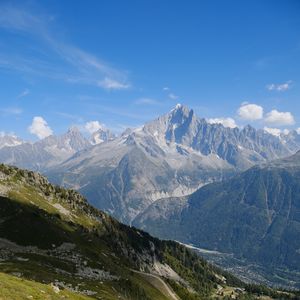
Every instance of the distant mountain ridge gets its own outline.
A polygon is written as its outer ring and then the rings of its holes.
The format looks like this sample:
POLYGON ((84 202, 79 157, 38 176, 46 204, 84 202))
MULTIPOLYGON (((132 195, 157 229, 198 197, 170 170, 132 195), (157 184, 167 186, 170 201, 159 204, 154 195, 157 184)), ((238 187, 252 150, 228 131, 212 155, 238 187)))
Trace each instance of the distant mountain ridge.
POLYGON ((50 136, 33 144, 24 142, 17 146, 0 148, 0 161, 14 165, 40 171, 47 175, 53 182, 77 189, 81 192, 97 207, 103 209, 124 222, 129 223, 152 203, 161 198, 184 196, 190 194, 205 184, 227 178, 256 164, 290 155, 300 147, 300 138, 296 131, 279 137, 272 135, 261 129, 257 130, 249 125, 242 129, 236 128, 227 128, 220 124, 212 124, 202 118, 197 117, 194 111, 185 106, 179 104, 168 113, 150 122, 139 128, 128 130, 117 137, 107 129, 101 127, 97 132, 93 133, 90 139, 85 138, 75 127, 62 136, 50 136))
POLYGON ((192 110, 179 104, 168 113, 150 122, 139 128, 131 130, 112 140, 92 147, 75 155, 61 164, 50 169, 45 173, 55 182, 80 190, 95 206, 105 210, 123 222, 129 223, 152 203, 161 198, 184 196, 190 194, 205 184, 229 177, 258 163, 290 155, 299 143, 295 138, 291 146, 287 141, 272 135, 263 130, 257 130, 249 125, 242 129, 236 128, 227 128, 219 124, 211 124, 204 119, 198 118, 192 110))
POLYGON ((24 143, 24 141, 16 136, 17 135, 9 134, 0 134, 0 149, 4 147, 12 147, 20 145, 23 143, 24 143))
POLYGON ((26 142, 24 141, 9 147, 0 145, 0 160, 1 162, 33 170, 38 170, 42 171, 45 170, 51 166, 59 164, 81 150, 86 149, 91 146, 90 142, 84 137, 76 127, 72 127, 65 134, 58 136, 52 135, 34 143, 26 142))

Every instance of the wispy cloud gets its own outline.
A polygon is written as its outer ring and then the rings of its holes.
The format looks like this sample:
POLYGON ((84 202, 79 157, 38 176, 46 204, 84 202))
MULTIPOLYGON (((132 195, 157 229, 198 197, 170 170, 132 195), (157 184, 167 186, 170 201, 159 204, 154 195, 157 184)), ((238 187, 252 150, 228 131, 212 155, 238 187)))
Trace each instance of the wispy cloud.
POLYGON ((134 104, 143 105, 159 105, 160 103, 160 102, 154 99, 150 98, 140 98, 134 102, 136 103, 134 104))
POLYGON ((25 97, 30 93, 29 89, 26 89, 22 91, 17 97, 19 99, 25 97))
POLYGON ((104 80, 99 81, 98 84, 100 86, 106 89, 111 90, 115 89, 116 90, 127 89, 131 86, 129 84, 122 82, 116 80, 111 78, 105 77, 104 80))
POLYGON ((74 114, 63 112, 54 112, 59 116, 63 118, 68 119, 69 119, 78 123, 82 123, 83 122, 83 118, 81 116, 74 114))
POLYGON ((17 107, 6 107, 8 108, 4 108, 0 109, 0 113, 3 115, 19 115, 23 113, 23 110, 21 108, 17 107))
MULTIPOLYGON (((88 112, 90 116, 98 117, 102 119, 103 116, 107 116, 107 112, 108 113, 110 114, 110 118, 114 118, 115 116, 120 117, 124 117, 130 119, 130 121, 134 122, 139 121, 139 123, 143 122, 146 120, 150 120, 155 117, 155 114, 151 113, 150 111, 143 114, 139 113, 132 112, 132 108, 131 110, 129 106, 126 110, 126 108, 119 108, 98 104, 94 104, 93 102, 92 107, 92 111, 88 112)), ((89 104, 89 109, 91 109, 91 107, 89 104)))
POLYGON ((179 95, 178 97, 175 93, 172 92, 171 88, 170 88, 166 86, 167 87, 163 87, 163 92, 166 92, 169 99, 174 100, 175 100, 179 99, 179 95))
POLYGON ((169 93, 168 96, 169 98, 173 100, 177 100, 179 97, 173 93, 169 93))
POLYGON ((114 90, 127 89, 131 86, 128 80, 127 72, 111 67, 108 63, 101 60, 97 57, 75 46, 56 38, 51 29, 51 20, 50 16, 38 14, 34 14, 23 8, 5 4, 0 5, 0 27, 4 30, 36 38, 43 44, 41 47, 46 47, 46 54, 41 58, 37 59, 35 55, 30 55, 24 56, 25 52, 12 54, 8 53, 0 55, 0 66, 7 68, 16 70, 23 73, 28 73, 58 79, 62 79, 68 82, 86 84, 97 86, 105 89, 114 90), (54 55, 56 58, 55 62, 49 59, 49 55, 54 55))
POLYGON ((278 84, 273 84, 275 83, 269 84, 265 87, 270 91, 276 91, 283 92, 289 90, 291 87, 292 81, 287 81, 286 83, 278 84))

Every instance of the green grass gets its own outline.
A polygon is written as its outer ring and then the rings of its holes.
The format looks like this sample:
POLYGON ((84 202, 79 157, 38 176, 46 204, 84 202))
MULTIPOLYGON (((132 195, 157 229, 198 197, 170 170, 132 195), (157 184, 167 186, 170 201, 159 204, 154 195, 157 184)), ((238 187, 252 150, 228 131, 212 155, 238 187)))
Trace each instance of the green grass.
POLYGON ((52 286, 48 284, 44 284, 34 281, 28 280, 0 272, 0 299, 7 300, 21 300, 25 299, 44 300, 48 299, 51 300, 72 299, 77 300, 89 300, 93 298, 75 293, 68 290, 60 290, 57 294, 52 286))

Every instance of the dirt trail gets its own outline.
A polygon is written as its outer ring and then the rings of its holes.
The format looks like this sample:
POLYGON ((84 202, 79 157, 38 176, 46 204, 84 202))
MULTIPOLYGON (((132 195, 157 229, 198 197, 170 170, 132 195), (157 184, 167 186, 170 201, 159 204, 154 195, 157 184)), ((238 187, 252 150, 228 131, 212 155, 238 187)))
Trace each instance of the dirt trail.
POLYGON ((149 283, 150 283, 156 288, 160 291, 167 297, 173 300, 180 300, 180 299, 172 289, 158 276, 151 274, 138 271, 134 270, 132 270, 132 271, 141 275, 146 279, 147 279, 149 283))

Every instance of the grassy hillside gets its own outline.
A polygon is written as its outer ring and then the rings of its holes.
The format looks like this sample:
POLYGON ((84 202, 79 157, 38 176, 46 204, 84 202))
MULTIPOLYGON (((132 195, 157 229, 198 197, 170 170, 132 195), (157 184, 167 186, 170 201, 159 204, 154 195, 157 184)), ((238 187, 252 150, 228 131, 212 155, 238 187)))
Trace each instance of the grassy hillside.
MULTIPOLYGON (((74 191, 51 185, 44 177, 36 173, 2 165, 0 165, 0 299, 146 299, 164 300, 171 299, 225 299, 229 295, 234 295, 241 299, 258 299, 258 294, 269 294, 279 298, 283 295, 269 289, 261 290, 245 285, 234 277, 210 265, 179 243, 158 240, 146 233, 124 225, 89 205, 81 195, 74 191)), ((285 298, 295 297, 291 294, 285 294, 285 298)))

